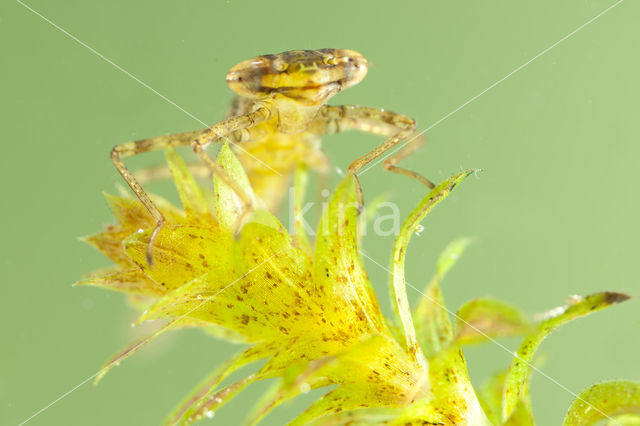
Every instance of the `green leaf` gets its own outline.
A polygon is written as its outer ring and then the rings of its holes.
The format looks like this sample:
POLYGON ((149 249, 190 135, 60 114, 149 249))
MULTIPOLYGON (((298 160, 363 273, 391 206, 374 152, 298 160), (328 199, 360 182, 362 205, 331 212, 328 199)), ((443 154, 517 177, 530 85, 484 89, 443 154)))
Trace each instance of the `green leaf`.
MULTIPOLYGON (((429 359, 429 378, 432 394, 428 402, 428 406, 433 408, 434 413, 442 414, 452 424, 488 425, 489 422, 481 406, 470 380, 464 355, 460 345, 454 344, 442 350, 429 359)), ((413 404, 419 405, 420 401, 413 404)))
POLYGON ((422 349, 426 358, 429 359, 445 348, 453 340, 453 332, 449 314, 446 307, 439 282, 435 279, 421 295, 420 302, 415 311, 414 316, 417 335, 422 349))
POLYGON ((259 424, 265 416, 271 412, 276 407, 282 403, 288 397, 283 390, 283 384, 281 379, 277 379, 254 403, 243 423, 246 426, 251 426, 259 424))
POLYGON ((593 424, 601 420, 615 418, 616 422, 610 424, 625 425, 640 424, 640 382, 622 381, 613 381, 593 385, 578 396, 571 405, 563 426, 584 426, 593 424), (627 416, 616 418, 617 416, 633 414, 636 416, 627 416))
POLYGON ((506 336, 523 334, 531 330, 531 324, 525 316, 516 308, 509 303, 493 299, 485 298, 470 301, 463 305, 457 312, 455 322, 455 339, 458 343, 465 344, 483 342, 494 338, 506 336))
POLYGON ((154 297, 161 297, 165 291, 159 284, 149 278, 137 269, 113 269, 105 270, 99 273, 93 274, 84 279, 74 283, 74 286, 85 285, 107 288, 112 290, 154 297))
POLYGON ((454 265, 471 242, 469 238, 460 238, 449 243, 439 257, 436 264, 436 273, 427 287, 413 313, 418 340, 426 357, 430 358, 445 347, 453 339, 452 325, 445 304, 441 290, 440 283, 447 273, 454 265))
POLYGON ((316 239, 313 269, 313 282, 319 293, 325 311, 340 329, 350 329, 352 333, 363 334, 381 332, 384 328, 382 317, 376 296, 365 270, 359 251, 357 239, 357 229, 356 182, 352 175, 348 175, 336 188, 320 221, 316 239))
POLYGON ((483 385, 478 394, 481 405, 484 411, 492 424, 506 426, 534 426, 534 420, 529 397, 528 399, 528 389, 525 393, 527 397, 520 400, 512 414, 506 422, 501 422, 502 410, 502 397, 504 390, 504 380, 507 373, 502 371, 491 376, 489 380, 483 385))
POLYGON ((212 223, 207 226, 202 224, 194 225, 165 225, 157 237, 154 244, 154 264, 151 269, 146 261, 146 252, 151 234, 151 230, 132 234, 122 242, 125 251, 133 263, 137 264, 143 273, 167 291, 172 291, 206 274, 227 277, 230 269, 230 253, 233 242, 232 238, 212 223))
POLYGON ((327 378, 340 385, 326 394, 294 420, 293 425, 305 425, 317 418, 362 408, 385 407, 405 407, 410 402, 425 398, 429 394, 428 383, 428 373, 413 362, 404 348, 391 336, 380 334, 375 334, 347 348, 339 354, 315 361, 322 363, 319 368, 315 368, 314 376, 308 374, 305 378, 312 388, 316 385, 311 379, 327 378))
MULTIPOLYGON (((222 228, 233 235, 241 223, 244 216, 247 213, 245 204, 233 188, 230 187, 217 177, 214 181, 214 188, 216 196, 216 209, 219 222, 222 228)), ((245 172, 240 163, 229 147, 226 142, 218 154, 218 163, 244 194, 248 196, 253 206, 257 206, 258 202, 245 172)))
POLYGON ((174 149, 168 149, 165 153, 168 164, 182 205, 188 217, 194 220, 200 221, 204 218, 212 219, 213 217, 211 210, 201 190, 182 159, 174 149))
POLYGON ((114 356, 102 367, 96 375, 93 382, 94 386, 98 384, 107 373, 114 367, 119 365, 121 361, 127 358, 145 346, 157 337, 172 328, 177 328, 179 320, 174 320, 158 328, 154 332, 139 340, 114 356))
POLYGON ((308 172, 306 167, 301 164, 296 170, 294 181, 294 234, 296 245, 308 255, 312 255, 312 251, 305 224, 305 219, 303 215, 303 209, 306 191, 308 184, 308 172))
POLYGON ((277 350, 273 345, 258 344, 234 356, 212 372, 191 392, 183 400, 169 415, 165 421, 166 425, 184 425, 192 423, 221 407, 246 386, 259 378, 256 374, 252 374, 239 381, 216 392, 216 388, 225 378, 238 369, 248 364, 270 356, 277 350))
POLYGON ((479 400, 488 418, 493 424, 497 425, 502 423, 502 398, 504 386, 504 380, 506 373, 502 371, 493 374, 483 385, 478 392, 479 400))
MULTIPOLYGON (((123 230, 127 231, 136 232, 140 229, 150 229, 154 228, 156 224, 151 215, 141 202, 137 199, 120 196, 115 196, 107 193, 103 193, 110 209, 123 230)), ((180 223, 184 221, 184 214, 180 209, 169 202, 165 199, 154 194, 148 194, 152 200, 161 211, 169 223, 173 222, 180 223)))
POLYGON ((523 396, 530 373, 530 364, 538 347, 545 337, 558 327, 572 320, 612 305, 630 299, 626 294, 608 292, 602 292, 588 296, 565 308, 563 312, 538 324, 535 331, 523 340, 513 360, 506 377, 503 399, 503 420, 508 419, 511 415, 521 397, 523 396))
POLYGON ((258 424, 268 413, 281 403, 298 395, 322 387, 332 384, 322 373, 328 365, 336 361, 334 356, 327 357, 316 359, 308 363, 294 363, 282 372, 281 377, 271 388, 267 390, 254 406, 247 418, 244 424, 253 425, 258 424))
POLYGON ((359 426, 372 426, 386 424, 393 424, 393 420, 398 417, 400 413, 400 409, 387 407, 375 408, 361 408, 354 410, 346 411, 321 417, 306 423, 309 426, 336 426, 340 425, 359 426))
MULTIPOLYGON (((141 319, 186 317, 220 325, 240 333, 252 341, 268 339, 290 339, 289 333, 302 333, 310 326, 305 320, 320 316, 321 308, 311 301, 311 291, 306 287, 310 281, 310 259, 291 244, 287 234, 257 222, 250 222, 243 227, 233 245, 223 252, 209 251, 219 259, 209 261, 209 271, 199 271, 197 260, 189 263, 196 276, 155 303, 141 319)), ((166 235, 177 241, 192 235, 200 236, 192 227, 173 228, 174 236, 166 235)), ((195 238, 193 244, 208 244, 207 238, 195 238)), ((181 262, 167 262, 167 268, 179 268, 181 262)), ((154 266, 153 274, 162 272, 159 264, 154 266)))
POLYGON ((467 237, 462 237, 454 240, 448 244, 437 260, 436 269, 436 277, 441 281, 445 277, 448 272, 457 262, 472 242, 472 239, 467 237))
POLYGON ((629 414, 627 415, 622 415, 615 418, 607 422, 607 426, 640 426, 640 415, 629 414))
POLYGON ((413 210, 402 225, 394 244, 392 258, 392 284, 391 289, 392 303, 397 322, 402 325, 402 332, 406 346, 412 357, 420 365, 424 364, 422 351, 418 343, 406 291, 405 270, 405 262, 407 247, 412 236, 420 223, 433 208, 448 196, 455 187, 474 171, 466 170, 449 178, 434 188, 413 210))

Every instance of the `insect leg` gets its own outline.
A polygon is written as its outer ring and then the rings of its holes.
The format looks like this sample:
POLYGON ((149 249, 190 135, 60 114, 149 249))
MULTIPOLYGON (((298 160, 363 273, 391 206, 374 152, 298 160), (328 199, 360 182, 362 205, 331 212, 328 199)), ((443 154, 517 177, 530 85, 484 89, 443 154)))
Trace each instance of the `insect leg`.
MULTIPOLYGON (((243 115, 231 117, 209 128, 207 132, 199 135, 191 141, 191 146, 194 151, 211 171, 215 175, 221 178, 230 187, 231 187, 245 205, 245 211, 249 211, 254 203, 251 199, 240 186, 236 181, 231 178, 227 174, 205 150, 211 142, 218 142, 229 137, 233 132, 239 132, 251 128, 270 117, 270 109, 264 105, 254 111, 243 115)), ((242 134, 235 139, 242 141, 242 134)))
POLYGON ((252 204, 250 198, 240 186, 204 151, 204 147, 210 143, 227 137, 230 133, 250 127, 261 121, 262 116, 268 116, 268 110, 258 114, 261 108, 254 112, 243 116, 233 117, 219 123, 208 129, 201 130, 140 140, 116 145, 111 151, 111 158, 114 165, 125 181, 152 216, 156 224, 149 241, 146 254, 147 261, 151 266, 153 244, 166 221, 165 217, 142 187, 131 171, 127 168, 122 159, 147 152, 182 146, 191 145, 210 171, 218 178, 234 190, 241 200, 248 206, 252 204))
POLYGON ((383 109, 359 106, 328 106, 321 113, 325 120, 326 131, 333 132, 355 130, 386 136, 386 140, 381 144, 368 153, 357 159, 350 164, 348 171, 356 175, 362 168, 402 142, 409 142, 401 150, 383 161, 383 169, 415 178, 430 188, 435 186, 431 181, 415 172, 395 165, 400 161, 415 152, 425 142, 422 137, 411 138, 416 128, 416 122, 412 118, 383 109))
POLYGON ((114 146, 111 151, 111 159, 115 167, 125 181, 141 202, 149 212, 157 224, 152 233, 146 255, 148 263, 152 264, 152 257, 151 252, 152 244, 166 220, 161 212, 131 172, 125 165, 122 159, 147 152, 181 146, 188 145, 195 138, 207 130, 201 130, 184 133, 157 137, 128 142, 114 146))
POLYGON ((431 189, 435 188, 435 184, 428 179, 416 172, 405 168, 396 166, 398 162, 411 155, 422 147, 425 142, 425 138, 422 134, 417 136, 411 136, 411 139, 399 151, 385 159, 382 164, 384 170, 385 170, 411 177, 416 179, 431 189))

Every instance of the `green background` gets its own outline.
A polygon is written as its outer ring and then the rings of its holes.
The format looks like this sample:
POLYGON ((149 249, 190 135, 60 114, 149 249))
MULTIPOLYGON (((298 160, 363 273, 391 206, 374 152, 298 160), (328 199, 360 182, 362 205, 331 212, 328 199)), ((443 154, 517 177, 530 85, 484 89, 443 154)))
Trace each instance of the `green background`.
MULTIPOLYGON (((640 157, 639 2, 627 0, 429 130, 427 147, 404 163, 437 181, 462 168, 475 167, 485 170, 465 183, 426 220, 423 235, 413 238, 408 255, 408 282, 419 288, 426 284, 439 251, 454 237, 468 235, 477 240, 443 285, 451 309, 474 297, 489 295, 516 303, 532 314, 563 304, 569 295, 611 290, 639 294, 638 246, 640 207, 637 170, 640 157)), ((97 371, 105 360, 141 333, 128 326, 136 316, 120 294, 93 288, 71 288, 71 284, 90 270, 108 265, 107 260, 75 237, 95 232, 112 219, 100 191, 115 192, 120 180, 107 155, 114 143, 201 127, 194 120, 15 1, 7 1, 0 9, 2 151, 0 155, 2 191, 0 424, 18 424, 97 371)), ((364 82, 333 99, 331 103, 355 103, 382 107, 414 116, 424 130, 613 4, 614 0, 558 1, 284 1, 97 2, 29 0, 31 7, 200 119, 211 124, 223 116, 232 96, 223 79, 228 67, 258 54, 295 49, 342 47, 360 50, 373 64, 364 82)), ((157 341, 122 364, 94 390, 88 382, 30 421, 29 425, 158 425, 170 409, 209 371, 238 348, 192 331, 179 331, 157 341)), ((563 327, 542 344, 543 371, 575 393, 597 381, 620 378, 640 379, 638 300, 634 300, 563 327)), ((388 190, 405 215, 426 191, 417 183, 376 168, 361 177, 367 199, 388 190)), ((533 403, 539 425, 559 424, 573 396, 537 373, 532 378, 533 403)), ((379 140, 373 136, 352 134, 327 137, 324 146, 333 163, 342 169, 379 140)), ((471 375, 476 383, 508 363, 509 353, 492 344, 466 349, 471 375)), ((268 384, 262 383, 247 390, 215 416, 219 424, 235 424, 268 384)), ((368 235, 364 247, 369 256, 387 265, 392 239, 368 235)), ((280 424, 301 411, 314 395, 308 395, 276 410, 264 424, 280 424)), ((387 273, 368 261, 368 270, 387 310, 387 273)), ((161 153, 130 161, 132 167, 163 162, 161 153)), ((158 185, 156 190, 171 193, 171 185, 158 185)), ((420 295, 409 289, 410 299, 415 302, 420 295)), ((503 342, 513 351, 517 341, 503 342)))

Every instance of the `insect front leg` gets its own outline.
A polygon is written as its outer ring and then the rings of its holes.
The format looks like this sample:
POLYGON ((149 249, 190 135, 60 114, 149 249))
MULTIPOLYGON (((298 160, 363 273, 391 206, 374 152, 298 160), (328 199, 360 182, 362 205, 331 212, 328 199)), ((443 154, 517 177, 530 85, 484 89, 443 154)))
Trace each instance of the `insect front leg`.
POLYGON ((127 168, 122 159, 144 153, 164 149, 188 145, 188 144, 209 129, 201 130, 172 135, 163 136, 124 143, 114 146, 111 151, 111 159, 115 167, 125 181, 148 211, 155 221, 156 225, 152 233, 146 253, 147 262, 152 265, 152 246, 158 234, 166 221, 165 217, 149 196, 129 169, 127 168))
POLYGON ((207 129, 134 141, 121 144, 114 147, 111 152, 111 158, 114 165, 125 181, 152 216, 156 223, 147 247, 146 258, 149 265, 153 263, 152 251, 154 243, 159 233, 166 222, 165 217, 146 192, 131 171, 127 168, 122 159, 144 153, 170 148, 191 145, 213 175, 220 179, 235 191, 238 196, 248 208, 252 205, 250 198, 234 179, 204 151, 204 147, 212 142, 227 138, 230 133, 250 127, 261 121, 261 117, 266 112, 259 109, 253 113, 228 119, 207 129))

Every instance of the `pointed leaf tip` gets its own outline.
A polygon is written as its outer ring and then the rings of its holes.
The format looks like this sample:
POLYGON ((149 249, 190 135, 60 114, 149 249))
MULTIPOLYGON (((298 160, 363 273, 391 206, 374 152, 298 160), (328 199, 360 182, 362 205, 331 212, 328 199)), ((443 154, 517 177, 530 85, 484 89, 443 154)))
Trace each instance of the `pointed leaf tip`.
MULTIPOLYGON (((411 238, 420 223, 432 209, 447 197, 455 187, 473 172, 473 170, 465 170, 450 177, 431 190, 412 211, 404 222, 394 243, 391 268, 392 272, 391 300, 394 307, 395 320, 402 325, 402 337, 417 362, 424 362, 422 350, 419 345, 411 312, 406 292, 405 269, 405 261, 407 248, 411 238)), ((448 259, 440 266, 444 274, 456 260, 448 259)), ((443 326, 447 335, 450 334, 449 318, 441 317, 444 321, 443 326)), ((452 249, 452 253, 456 250, 462 251, 466 247, 463 239, 457 249, 452 249)), ((435 292, 439 294, 439 288, 434 288, 435 292)), ((434 294, 438 298, 442 298, 438 294, 434 294)))
POLYGON ((503 398, 503 421, 509 418, 523 394, 530 375, 530 364, 538 347, 549 334, 561 325, 594 312, 629 299, 629 295, 613 292, 602 292, 587 296, 560 310, 558 314, 539 323, 534 332, 525 338, 518 349, 507 374, 503 398))
MULTIPOLYGON (((216 209, 221 227, 233 235, 242 219, 247 213, 245 204, 236 191, 219 178, 214 178, 214 187, 216 198, 216 209)), ((218 154, 217 159, 218 163, 223 170, 235 183, 238 190, 248 197, 250 202, 254 207, 260 205, 254 193, 247 176, 241 164, 226 142, 218 154)))
POLYGON ((210 217, 211 212, 208 204, 200 188, 184 162, 174 149, 168 149, 165 153, 166 159, 174 181, 182 205, 186 213, 190 218, 195 219, 210 217))

